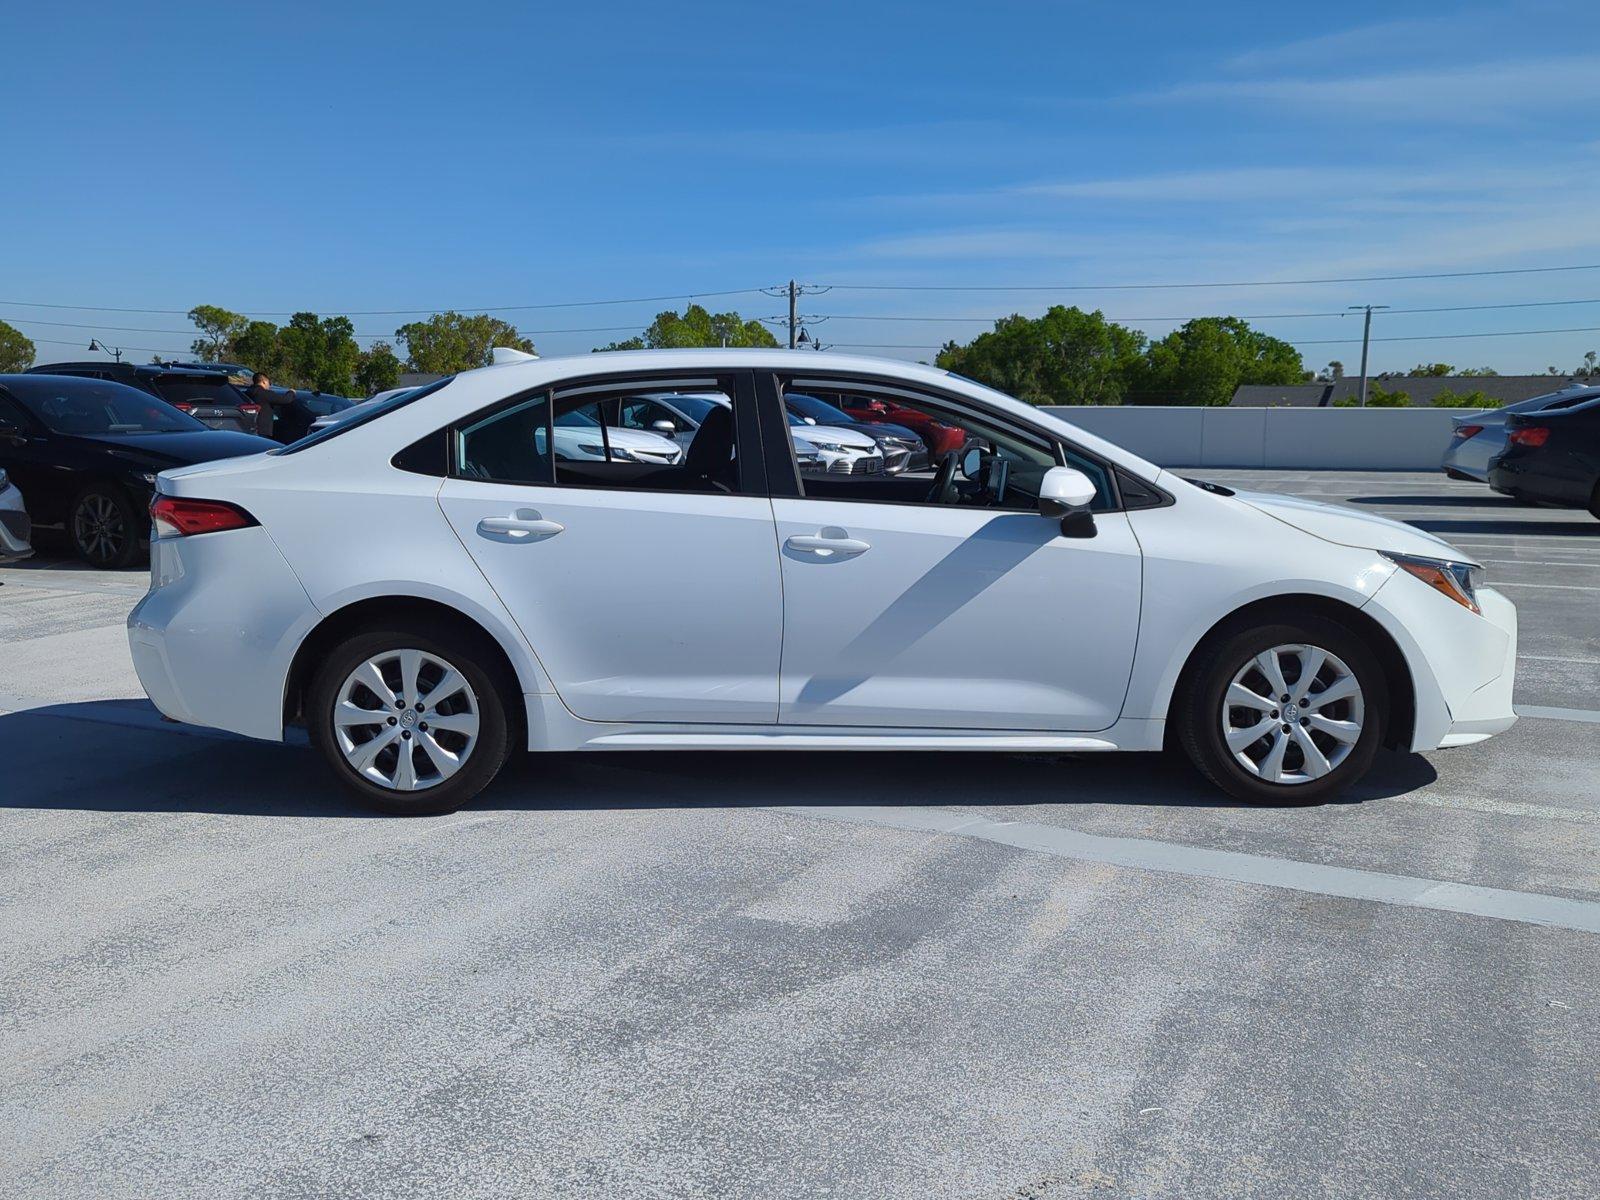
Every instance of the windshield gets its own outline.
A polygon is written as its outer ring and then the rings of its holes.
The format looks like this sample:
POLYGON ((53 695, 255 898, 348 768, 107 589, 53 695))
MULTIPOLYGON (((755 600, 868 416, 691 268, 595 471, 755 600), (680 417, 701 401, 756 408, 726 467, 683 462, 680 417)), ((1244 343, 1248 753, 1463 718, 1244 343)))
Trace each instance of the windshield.
POLYGON ((553 425, 567 427, 586 427, 593 428, 598 427, 600 423, 597 418, 590 413, 580 409, 572 409, 554 419, 553 425))
POLYGON ((669 403, 695 422, 703 423, 707 415, 713 408, 724 407, 726 403, 697 395, 675 394, 663 398, 669 403))
POLYGON ((54 433, 65 435, 119 435, 204 431, 204 425, 159 399, 132 387, 108 381, 41 376, 11 380, 7 386, 13 397, 54 433))
POLYGON ((401 392, 384 399, 357 404, 345 410, 338 420, 312 431, 306 436, 288 445, 267 453, 278 455, 292 454, 342 435, 435 392, 443 388, 453 381, 454 376, 447 376, 428 385, 401 392))
POLYGON ((821 424, 842 424, 847 426, 855 424, 855 419, 842 410, 818 398, 803 393, 786 393, 785 399, 789 407, 804 416, 811 417, 821 424))

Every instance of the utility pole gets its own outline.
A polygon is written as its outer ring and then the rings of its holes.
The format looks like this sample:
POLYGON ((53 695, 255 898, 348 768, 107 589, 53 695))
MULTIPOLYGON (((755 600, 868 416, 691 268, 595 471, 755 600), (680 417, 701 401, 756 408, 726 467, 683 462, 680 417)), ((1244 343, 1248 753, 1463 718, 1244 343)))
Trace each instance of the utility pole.
POLYGON ((788 344, 790 349, 795 349, 797 345, 798 324, 797 311, 797 303, 799 292, 795 281, 791 279, 788 284, 787 290, 788 302, 788 344))
POLYGON ((1359 405, 1364 408, 1367 404, 1368 394, 1368 363, 1372 314, 1374 310, 1388 309, 1387 305, 1354 305, 1348 307, 1352 311, 1364 311, 1364 324, 1360 373, 1360 394, 1359 405))

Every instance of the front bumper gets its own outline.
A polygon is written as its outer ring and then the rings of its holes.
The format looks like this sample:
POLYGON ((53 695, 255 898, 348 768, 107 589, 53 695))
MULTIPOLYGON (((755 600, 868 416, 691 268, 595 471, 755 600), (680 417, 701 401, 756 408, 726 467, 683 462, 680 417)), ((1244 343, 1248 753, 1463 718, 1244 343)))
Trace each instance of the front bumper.
POLYGON ((1363 611, 1379 620, 1399 644, 1411 673, 1415 705, 1412 750, 1420 752, 1471 744, 1510 728, 1517 721, 1513 706, 1518 626, 1516 608, 1509 599, 1491 588, 1477 589, 1480 615, 1444 599, 1425 584, 1403 572, 1397 572, 1383 584, 1363 611))
POLYGON ((28 557, 33 553, 31 542, 31 521, 25 510, 20 507, 20 494, 11 489, 10 496, 18 497, 15 507, 8 507, 6 495, 0 495, 0 561, 13 561, 28 557))

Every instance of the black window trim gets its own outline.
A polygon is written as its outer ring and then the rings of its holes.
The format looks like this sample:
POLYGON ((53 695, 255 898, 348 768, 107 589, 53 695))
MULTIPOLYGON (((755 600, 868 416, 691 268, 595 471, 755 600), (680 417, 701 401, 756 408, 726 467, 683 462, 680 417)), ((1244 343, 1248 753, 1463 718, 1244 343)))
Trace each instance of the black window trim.
MULTIPOLYGON (((1124 503, 1119 476, 1123 468, 1052 431, 1029 427, 1019 430, 1016 416, 982 400, 927 384, 851 370, 833 371, 820 364, 817 372, 799 372, 789 369, 761 369, 757 383, 762 416, 779 417, 783 409, 781 380, 802 380, 817 385, 836 383, 905 394, 910 399, 922 396, 937 403, 959 407, 968 406, 1024 439, 1045 440, 1051 445, 1059 465, 1066 466, 1065 452, 1069 450, 1096 465, 1106 474, 1114 503, 1100 514, 1123 513, 1173 505, 1176 499, 1159 486, 1141 479, 1139 483, 1161 497, 1161 502, 1129 510, 1124 503)), ((878 500, 841 501, 831 497, 805 497, 790 440, 780 419, 777 439, 765 435, 763 445, 767 458, 769 479, 792 475, 794 491, 780 493, 784 498, 791 498, 926 507, 926 501, 878 500)), ((775 489, 770 493, 777 498, 781 495, 775 489)))
POLYGON ((680 367, 587 373, 551 381, 498 400, 444 426, 448 445, 447 478, 460 482, 498 486, 554 488, 640 494, 717 496, 723 493, 637 486, 629 484, 591 483, 554 478, 548 484, 475 479, 460 473, 458 430, 493 418, 543 392, 547 399, 545 422, 553 462, 555 397, 560 394, 586 390, 601 392, 624 390, 635 384, 664 383, 670 388, 675 380, 726 381, 732 383, 736 448, 750 447, 750 453, 739 454, 739 488, 725 495, 732 497, 767 497, 765 454, 759 439, 746 437, 759 416, 752 371, 742 367, 729 368, 709 363, 700 368, 680 367))

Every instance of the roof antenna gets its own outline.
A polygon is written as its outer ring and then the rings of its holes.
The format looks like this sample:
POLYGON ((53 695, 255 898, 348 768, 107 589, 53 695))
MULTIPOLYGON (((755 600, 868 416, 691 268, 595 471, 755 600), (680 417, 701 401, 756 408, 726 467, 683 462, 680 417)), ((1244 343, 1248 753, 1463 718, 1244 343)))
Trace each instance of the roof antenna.
POLYGON ((496 366, 515 362, 536 360, 539 356, 535 354, 508 347, 497 346, 492 348, 491 355, 491 363, 496 366))

